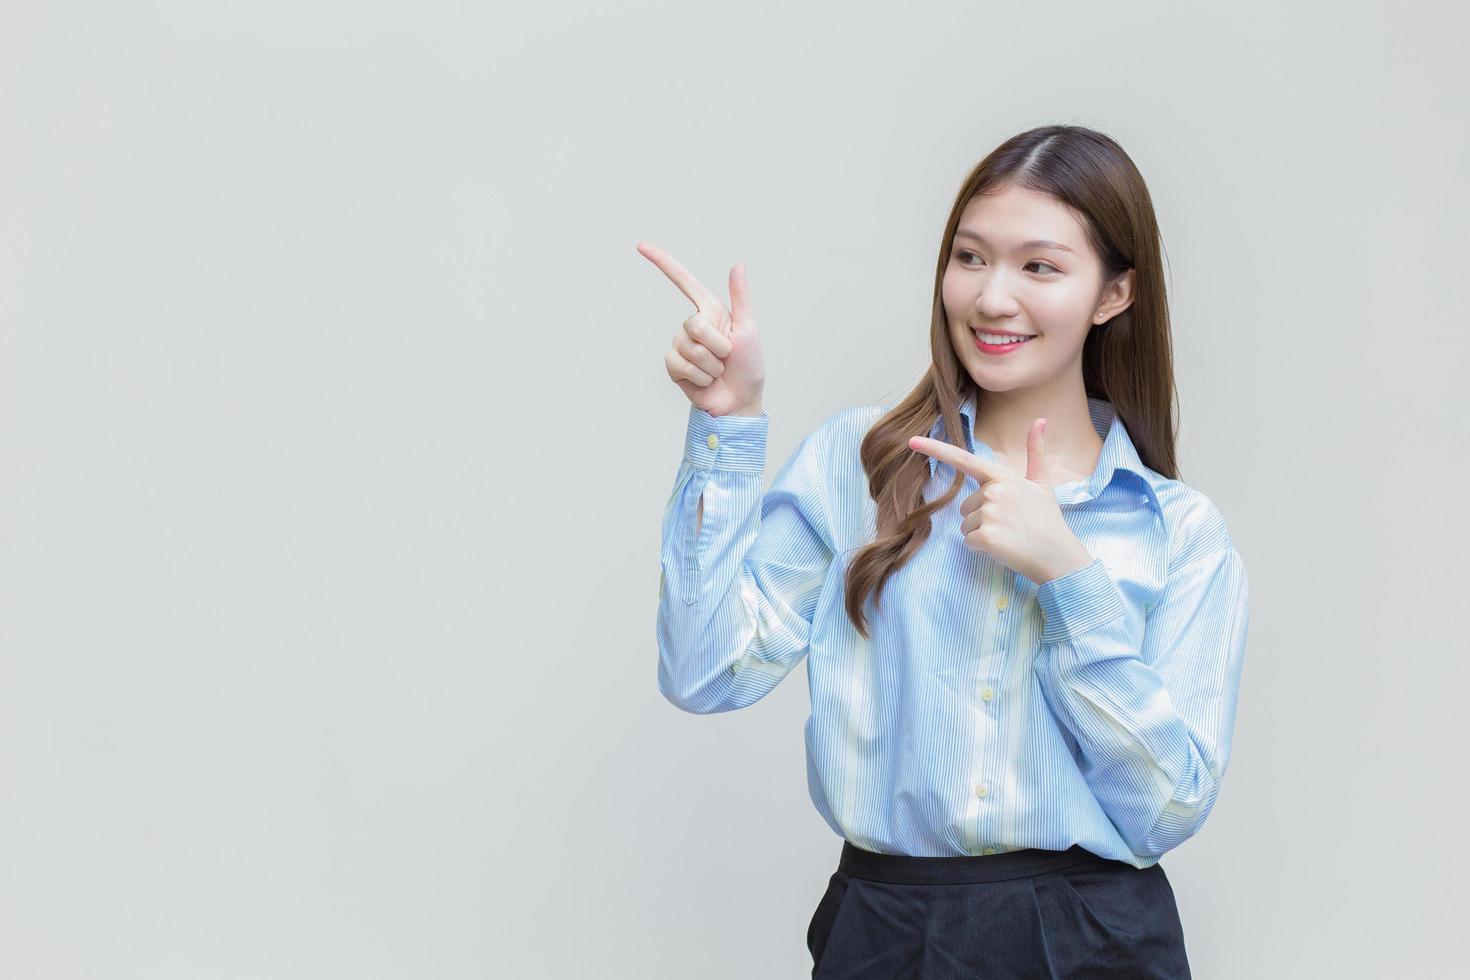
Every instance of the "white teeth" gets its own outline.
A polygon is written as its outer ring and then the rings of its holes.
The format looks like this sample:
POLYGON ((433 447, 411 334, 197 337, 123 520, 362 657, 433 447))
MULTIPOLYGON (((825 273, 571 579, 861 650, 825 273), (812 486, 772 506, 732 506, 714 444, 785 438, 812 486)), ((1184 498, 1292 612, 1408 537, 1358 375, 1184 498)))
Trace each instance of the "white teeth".
POLYGON ((977 336, 986 343, 995 344, 1006 344, 1031 339, 1030 336, 1023 338, 1019 338, 1014 335, 1004 335, 980 333, 977 332, 977 336))

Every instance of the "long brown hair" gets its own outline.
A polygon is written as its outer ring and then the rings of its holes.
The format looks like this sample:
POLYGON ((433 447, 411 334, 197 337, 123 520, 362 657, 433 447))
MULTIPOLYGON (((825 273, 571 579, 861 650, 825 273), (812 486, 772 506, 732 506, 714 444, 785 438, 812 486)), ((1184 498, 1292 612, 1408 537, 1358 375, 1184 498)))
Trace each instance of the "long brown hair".
POLYGON ((952 348, 941 288, 961 213, 973 197, 1013 185, 1051 195, 1078 213, 1090 244, 1102 262, 1104 283, 1134 268, 1133 301, 1124 311, 1090 328, 1081 354, 1086 395, 1110 400, 1145 464, 1166 478, 1177 479, 1174 412, 1176 405, 1169 321, 1157 221, 1145 182, 1131 159, 1113 139, 1086 127, 1055 125, 1028 130, 1005 141, 975 166, 960 188, 945 227, 936 270, 930 336, 932 363, 923 381, 867 431, 859 451, 877 513, 876 539, 857 550, 846 576, 845 609, 861 636, 869 637, 863 603, 875 591, 879 607, 885 581, 914 555, 931 532, 930 515, 948 505, 963 487, 964 474, 960 471, 944 495, 926 504, 923 500, 929 457, 908 447, 910 437, 927 434, 939 417, 950 440, 964 449, 958 406, 972 393, 979 412, 981 394, 952 348))

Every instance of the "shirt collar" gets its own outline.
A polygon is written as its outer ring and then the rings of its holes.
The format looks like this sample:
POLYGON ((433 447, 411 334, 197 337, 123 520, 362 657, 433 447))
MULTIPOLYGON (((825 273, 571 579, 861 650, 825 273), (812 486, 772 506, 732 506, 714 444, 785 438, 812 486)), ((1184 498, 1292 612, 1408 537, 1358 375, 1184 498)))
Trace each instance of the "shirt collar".
MULTIPOLYGON (((1067 483, 1060 502, 1081 502, 1098 496, 1113 480, 1120 470, 1133 474, 1145 489, 1149 504, 1161 518, 1162 512, 1156 485, 1157 476, 1141 460, 1122 419, 1118 417, 1112 403, 1106 400, 1089 396, 1087 400, 1090 418, 1095 431, 1104 441, 1094 472, 1086 481, 1067 483)), ((974 435, 976 395, 972 390, 959 407, 967 451, 986 458, 993 458, 993 451, 982 443, 977 450, 974 435)), ((929 433, 930 438, 943 441, 943 417, 937 418, 929 433)), ((931 477, 937 472, 938 461, 932 456, 928 458, 931 477)))

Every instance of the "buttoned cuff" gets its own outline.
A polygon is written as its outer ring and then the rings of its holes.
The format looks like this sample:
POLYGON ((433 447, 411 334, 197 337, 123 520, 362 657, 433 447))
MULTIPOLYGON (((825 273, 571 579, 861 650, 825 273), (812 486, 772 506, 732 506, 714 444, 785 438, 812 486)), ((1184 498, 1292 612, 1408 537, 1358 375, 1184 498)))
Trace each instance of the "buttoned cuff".
POLYGON ((736 415, 713 416, 691 403, 689 411, 685 448, 685 459, 694 466, 748 473, 764 474, 770 416, 764 409, 758 416, 736 415))
POLYGON ((1094 559, 1091 564, 1041 584, 1036 597, 1046 619, 1040 641, 1045 644, 1066 640, 1095 627, 1111 621, 1127 612, 1123 595, 1100 559, 1094 559))

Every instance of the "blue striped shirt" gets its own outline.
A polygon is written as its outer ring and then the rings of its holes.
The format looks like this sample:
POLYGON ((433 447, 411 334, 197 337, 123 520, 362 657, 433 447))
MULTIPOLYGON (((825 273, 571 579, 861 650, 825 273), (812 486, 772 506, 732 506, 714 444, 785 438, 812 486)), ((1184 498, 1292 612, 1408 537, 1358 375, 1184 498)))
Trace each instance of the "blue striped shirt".
MULTIPOLYGON (((1221 514, 1203 493, 1145 467, 1110 402, 1089 397, 1090 418, 1104 444, 1091 477, 1054 487, 1063 517, 1095 561, 1040 585, 963 543, 959 504, 980 486, 968 473, 959 496, 933 516, 934 530, 912 559, 887 581, 880 611, 866 598, 870 640, 863 639, 845 614, 844 582, 849 559, 876 534, 876 510, 859 457, 861 438, 890 405, 855 406, 838 411, 802 440, 762 493, 769 415, 714 417, 691 405, 683 457, 663 516, 658 630, 658 689, 673 705, 695 714, 733 710, 760 700, 806 656, 811 710, 805 729, 808 787, 815 806, 835 833, 870 851, 929 856, 992 854, 1023 848, 1065 849, 1073 844, 1143 869, 1198 831, 1215 802, 1228 761, 1248 622, 1248 579, 1221 514)), ((930 457, 924 500, 942 495, 954 478, 954 468, 930 457)), ((974 396, 962 406, 963 443, 975 455, 995 460, 992 448, 974 439, 974 396)), ((944 439, 939 419, 929 435, 944 439)))

